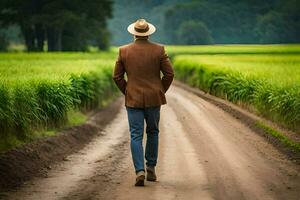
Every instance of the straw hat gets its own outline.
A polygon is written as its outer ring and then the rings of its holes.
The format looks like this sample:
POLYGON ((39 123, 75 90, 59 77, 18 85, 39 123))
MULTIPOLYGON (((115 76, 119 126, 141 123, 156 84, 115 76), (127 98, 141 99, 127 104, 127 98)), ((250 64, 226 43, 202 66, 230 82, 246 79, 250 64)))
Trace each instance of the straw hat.
POLYGON ((146 36, 150 35, 154 33, 156 29, 155 26, 150 23, 149 23, 144 19, 138 19, 137 21, 129 25, 127 29, 129 33, 133 34, 131 35, 142 36, 146 36))

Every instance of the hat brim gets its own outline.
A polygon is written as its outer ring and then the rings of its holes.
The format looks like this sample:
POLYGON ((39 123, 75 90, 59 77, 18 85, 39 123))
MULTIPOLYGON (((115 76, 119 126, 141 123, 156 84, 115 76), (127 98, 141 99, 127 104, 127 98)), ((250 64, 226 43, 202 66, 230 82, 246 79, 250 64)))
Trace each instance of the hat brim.
POLYGON ((138 36, 148 36, 154 33, 156 30, 155 26, 150 23, 148 23, 149 29, 147 32, 143 32, 143 33, 135 31, 134 26, 135 23, 133 23, 129 25, 127 29, 130 34, 138 36))

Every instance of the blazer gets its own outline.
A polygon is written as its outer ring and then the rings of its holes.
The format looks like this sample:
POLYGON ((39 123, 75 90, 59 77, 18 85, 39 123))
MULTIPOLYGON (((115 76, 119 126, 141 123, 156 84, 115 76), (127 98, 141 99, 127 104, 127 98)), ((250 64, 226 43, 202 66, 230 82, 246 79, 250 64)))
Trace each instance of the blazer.
POLYGON ((173 81, 174 73, 170 60, 165 51, 164 46, 149 41, 144 39, 137 39, 135 42, 128 44, 119 48, 119 54, 114 68, 113 79, 118 87, 125 96, 125 105, 129 107, 141 108, 159 106, 167 103, 166 101, 165 94, 173 81), (127 80, 124 77, 126 72, 127 80), (160 76, 162 71, 162 77, 160 76))

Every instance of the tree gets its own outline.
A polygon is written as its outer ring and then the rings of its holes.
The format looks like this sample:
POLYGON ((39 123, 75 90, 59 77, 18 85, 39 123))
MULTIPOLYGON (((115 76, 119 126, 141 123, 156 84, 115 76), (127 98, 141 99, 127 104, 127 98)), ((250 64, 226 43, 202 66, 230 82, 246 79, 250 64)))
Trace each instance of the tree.
POLYGON ((186 21, 181 24, 178 30, 178 41, 182 44, 194 45, 199 44, 209 44, 213 43, 213 40, 208 29, 204 23, 199 21, 186 21))
POLYGON ((296 0, 291 0, 286 2, 280 2, 273 11, 271 10, 258 18, 256 29, 260 39, 260 42, 265 43, 300 43, 300 2, 296 0))
POLYGON ((18 24, 21 28, 25 41, 26 46, 28 51, 42 51, 46 40, 48 44, 48 51, 57 51, 64 50, 68 51, 73 50, 86 50, 89 42, 98 36, 90 34, 96 26, 100 26, 104 29, 106 29, 106 20, 111 16, 112 4, 112 0, 87 0, 83 1, 79 0, 10 0, 1 0, 0 11, 0 16, 3 23, 8 25, 13 24, 18 24))
POLYGON ((256 29, 260 38, 260 42, 265 43, 281 43, 285 41, 284 35, 286 35, 285 23, 283 19, 283 17, 280 13, 273 11, 259 18, 256 29))
POLYGON ((103 50, 107 50, 109 47, 110 39, 111 39, 109 31, 107 29, 99 28, 96 30, 97 32, 98 37, 96 38, 94 42, 95 46, 96 46, 100 49, 103 50))
POLYGON ((6 37, 5 34, 4 35, 1 31, 0 34, 0 51, 6 51, 8 46, 8 42, 6 37))
POLYGON ((283 18, 284 21, 286 25, 284 28, 286 28, 285 34, 286 33, 284 42, 291 43, 299 43, 300 41, 300 1, 298 0, 290 0, 288 1, 282 1, 280 5, 279 3, 277 10, 282 14, 283 18))

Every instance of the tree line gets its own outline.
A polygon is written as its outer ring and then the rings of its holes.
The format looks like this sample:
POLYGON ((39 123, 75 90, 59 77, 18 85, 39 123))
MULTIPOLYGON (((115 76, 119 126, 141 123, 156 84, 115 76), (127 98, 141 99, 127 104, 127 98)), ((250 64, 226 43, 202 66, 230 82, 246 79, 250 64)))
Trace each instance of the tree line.
POLYGON ((216 43, 220 44, 241 43, 300 43, 300 0, 228 0, 224 1, 216 0, 161 0, 149 1, 127 0, 126 2, 121 0, 116 0, 115 6, 123 9, 114 9, 114 18, 109 21, 109 27, 116 35, 113 39, 113 44, 119 45, 127 42, 131 40, 130 36, 124 34, 125 26, 136 18, 142 16, 151 21, 157 26, 157 33, 153 34, 153 39, 168 44, 207 44, 216 43), (118 29, 116 24, 124 24, 121 33, 118 29))
POLYGON ((8 44, 7 33, 5 38, 5 29, 12 26, 19 27, 22 36, 29 51, 41 51, 45 49, 49 51, 86 51, 90 45, 97 46, 101 49, 106 49, 110 42, 114 45, 120 45, 132 41, 132 36, 126 32, 127 25, 142 17, 147 19, 157 27, 157 31, 151 38, 156 41, 167 44, 207 44, 254 43, 300 43, 300 0, 228 0, 224 1, 214 0, 128 0, 83 0, 0 0, 0 51, 5 49, 8 44))
POLYGON ((197 41, 203 44, 214 43, 300 43, 300 1, 296 0, 230 0, 223 1, 213 0, 203 0, 201 1, 193 1, 182 3, 175 5, 166 11, 165 16, 166 32, 170 43, 185 44, 197 44, 197 41), (170 27, 178 27, 177 32, 170 27))
MULTIPOLYGON (((0 7, 0 25, 2 29, 14 25, 19 25, 26 47, 28 51, 43 51, 45 48, 45 44, 47 44, 47 51, 85 51, 90 44, 97 46, 101 49, 107 49, 109 42, 109 35, 106 22, 108 18, 112 17, 112 0, 71 0, 1 0, 0 7)), ((0 43, 2 39, 3 44, 7 41, 0 35, 0 43)))

